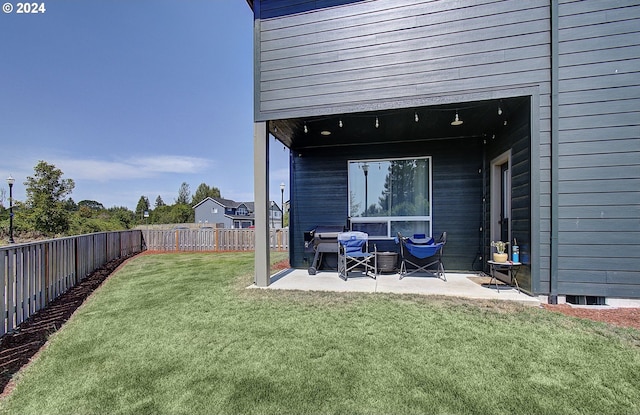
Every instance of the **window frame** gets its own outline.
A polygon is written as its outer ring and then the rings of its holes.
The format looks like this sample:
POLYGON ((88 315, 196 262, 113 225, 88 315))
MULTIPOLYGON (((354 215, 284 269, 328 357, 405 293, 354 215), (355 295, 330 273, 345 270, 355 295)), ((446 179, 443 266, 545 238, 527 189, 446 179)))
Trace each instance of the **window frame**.
POLYGON ((351 200, 351 186, 350 167, 352 163, 370 163, 389 162, 407 160, 428 160, 428 193, 428 210, 429 214, 424 216, 352 216, 351 207, 351 203, 348 203, 347 209, 350 227, 353 231, 353 224, 364 223, 377 223, 386 222, 387 236, 373 235, 371 237, 377 239, 392 239, 396 236, 392 232, 392 222, 428 222, 428 238, 433 236, 433 156, 421 156, 417 157, 378 158, 377 158, 373 159, 351 159, 347 160, 347 200, 351 200))

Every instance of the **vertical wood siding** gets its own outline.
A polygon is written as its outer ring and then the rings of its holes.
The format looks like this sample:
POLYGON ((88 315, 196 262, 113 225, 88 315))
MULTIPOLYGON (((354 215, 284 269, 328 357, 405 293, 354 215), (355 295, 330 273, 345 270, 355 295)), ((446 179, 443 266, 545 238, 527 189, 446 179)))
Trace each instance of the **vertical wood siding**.
POLYGON ((589 2, 561 1, 559 7, 559 191, 559 270, 558 293, 563 294, 621 297, 640 297, 640 4, 636 1, 602 0, 589 2))
POLYGON ((0 336, 12 330, 39 310, 82 280, 92 272, 111 260, 142 251, 142 236, 140 231, 128 231, 101 233, 56 239, 26 244, 13 245, 0 248, 0 336))

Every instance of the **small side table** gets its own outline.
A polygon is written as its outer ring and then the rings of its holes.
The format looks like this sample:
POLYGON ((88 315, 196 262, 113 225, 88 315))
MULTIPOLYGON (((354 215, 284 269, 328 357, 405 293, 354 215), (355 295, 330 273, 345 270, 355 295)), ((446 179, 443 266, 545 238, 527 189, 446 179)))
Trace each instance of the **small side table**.
POLYGON ((489 286, 494 280, 497 291, 499 292, 496 275, 496 270, 506 270, 511 280, 516 283, 515 284, 519 294, 520 292, 519 285, 517 279, 517 275, 519 270, 522 263, 509 261, 503 262, 497 262, 491 260, 487 261, 490 267, 491 281, 490 279, 489 286))

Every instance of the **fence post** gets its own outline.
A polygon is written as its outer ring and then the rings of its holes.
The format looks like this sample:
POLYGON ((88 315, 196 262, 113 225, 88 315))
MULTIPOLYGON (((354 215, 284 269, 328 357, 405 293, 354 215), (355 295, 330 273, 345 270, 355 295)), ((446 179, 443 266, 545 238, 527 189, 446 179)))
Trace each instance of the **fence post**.
POLYGON ((78 238, 74 238, 74 245, 75 251, 74 255, 75 269, 75 273, 76 279, 82 279, 81 275, 80 264, 80 260, 79 255, 80 257, 78 246, 78 238))
POLYGON ((49 280, 50 276, 49 267, 49 243, 46 243, 44 249, 44 278, 45 290, 44 288, 45 296, 45 304, 49 304, 49 280))
POLYGON ((6 305, 6 285, 7 276, 5 270, 5 253, 0 251, 0 311, 2 316, 0 320, 0 336, 4 335, 5 331, 6 317, 8 312, 6 305))
POLYGON ((14 265, 15 259, 13 250, 7 250, 7 272, 6 276, 7 280, 7 325, 6 330, 7 332, 11 331, 14 327, 14 323, 16 298, 14 291, 16 287, 16 279, 14 275, 14 265))

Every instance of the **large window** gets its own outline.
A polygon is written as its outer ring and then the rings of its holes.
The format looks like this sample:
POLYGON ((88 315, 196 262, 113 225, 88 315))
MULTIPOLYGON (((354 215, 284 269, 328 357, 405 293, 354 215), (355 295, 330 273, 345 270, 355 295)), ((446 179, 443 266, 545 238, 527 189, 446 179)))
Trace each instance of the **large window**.
POLYGON ((366 232, 372 237, 393 237, 400 231, 403 235, 424 234, 430 237, 432 232, 431 185, 431 157, 418 158, 348 161, 349 213, 352 229, 366 232))

